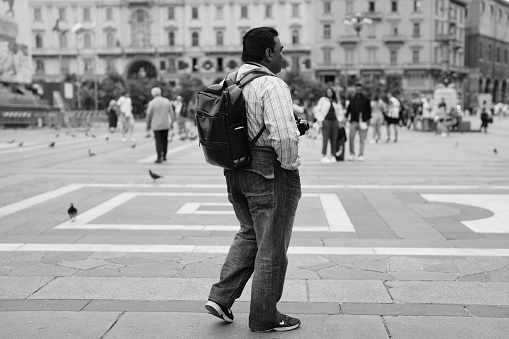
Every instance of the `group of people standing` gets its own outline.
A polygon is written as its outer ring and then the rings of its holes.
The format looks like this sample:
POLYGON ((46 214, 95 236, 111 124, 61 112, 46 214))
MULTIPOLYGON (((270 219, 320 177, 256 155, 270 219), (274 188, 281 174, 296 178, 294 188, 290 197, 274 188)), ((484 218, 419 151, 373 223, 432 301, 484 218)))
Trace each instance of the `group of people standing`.
POLYGON ((391 142, 391 125, 394 132, 394 142, 397 142, 400 111, 400 102, 389 92, 387 105, 378 95, 373 96, 373 100, 369 100, 363 92, 362 84, 356 84, 354 96, 346 104, 346 109, 344 109, 333 88, 329 87, 313 108, 313 117, 316 121, 314 125, 322 132, 322 162, 327 163, 344 160, 345 146, 347 139, 346 127, 348 123, 349 153, 348 160, 355 160, 364 161, 365 142, 370 124, 373 129, 373 142, 379 143, 381 136, 381 127, 385 122, 387 126, 387 142, 391 142), (357 135, 359 135, 359 145, 357 154, 355 145, 357 135), (327 155, 330 144, 330 156, 327 155))

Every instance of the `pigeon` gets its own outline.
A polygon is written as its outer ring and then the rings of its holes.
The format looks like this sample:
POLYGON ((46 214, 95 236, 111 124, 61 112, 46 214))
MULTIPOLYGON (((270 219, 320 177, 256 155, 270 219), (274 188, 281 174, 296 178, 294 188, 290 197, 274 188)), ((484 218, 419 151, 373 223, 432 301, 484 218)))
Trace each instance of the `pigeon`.
POLYGON ((156 174, 149 169, 149 173, 152 179, 155 181, 160 178, 163 178, 163 176, 161 176, 157 174, 156 174))
POLYGON ((23 146, 24 142, 23 141, 19 143, 18 146, 21 147, 23 146))
POLYGON ((85 136, 89 137, 87 136, 89 136, 88 132, 85 131, 85 136))
POLYGON ((496 148, 493 149, 494 154, 498 154, 498 152, 496 148))
POLYGON ((94 153, 89 149, 88 152, 89 156, 91 157, 97 155, 94 153))
POLYGON ((71 135, 74 139, 76 136, 75 134, 71 134, 71 135))
POLYGON ((13 144, 15 141, 15 139, 13 139, 7 142, 10 144, 13 144))
POLYGON ((96 135, 92 133, 92 135, 91 133, 92 138, 96 138, 96 135))
POLYGON ((49 144, 49 147, 52 148, 55 146, 55 142, 53 142, 49 144))
POLYGON ((109 137, 106 137, 105 140, 108 141, 109 141, 109 137))
POLYGON ((68 212, 68 214, 72 221, 75 221, 75 218, 78 212, 76 208, 74 207, 72 203, 71 204, 67 212, 68 212))
POLYGON ((136 144, 132 144, 131 147, 133 150, 136 146, 136 144))

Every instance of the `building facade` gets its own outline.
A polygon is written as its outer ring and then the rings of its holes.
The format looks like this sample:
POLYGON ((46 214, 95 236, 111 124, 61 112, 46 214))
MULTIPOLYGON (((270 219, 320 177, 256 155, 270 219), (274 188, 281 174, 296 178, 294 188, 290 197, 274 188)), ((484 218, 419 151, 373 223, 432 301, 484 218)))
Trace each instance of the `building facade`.
POLYGON ((500 102, 507 103, 509 92, 509 3, 502 0, 471 0, 468 8, 469 12, 469 17, 467 21, 466 47, 468 52, 466 55, 466 64, 469 69, 468 96, 470 99, 469 106, 474 107, 478 105, 477 99, 479 93, 488 93, 492 94, 493 102, 496 103, 500 102))
POLYGON ((312 57, 314 70, 318 78, 327 83, 334 83, 342 87, 353 85, 352 79, 370 78, 375 82, 383 83, 388 76, 401 77, 404 94, 409 95, 416 93, 431 93, 437 85, 446 78, 457 87, 458 91, 462 93, 466 69, 464 63, 465 43, 466 2, 457 0, 354 0, 341 0, 339 1, 317 1, 315 7, 315 31, 312 57), (352 25, 352 19, 361 22, 359 26, 352 25), (367 22, 362 25, 362 18, 368 18, 367 22))
POLYGON ((248 1, 202 0, 91 0, 85 1, 49 0, 30 0, 31 5, 34 78, 38 80, 57 80, 68 74, 76 73, 81 80, 103 77, 112 71, 127 77, 137 74, 161 79, 176 84, 181 75, 190 74, 200 78, 208 85, 241 65, 242 35, 251 28, 263 24, 277 29, 284 44, 288 69, 311 67, 312 18, 309 14, 315 2, 308 0, 283 0, 275 2, 270 0, 248 1))

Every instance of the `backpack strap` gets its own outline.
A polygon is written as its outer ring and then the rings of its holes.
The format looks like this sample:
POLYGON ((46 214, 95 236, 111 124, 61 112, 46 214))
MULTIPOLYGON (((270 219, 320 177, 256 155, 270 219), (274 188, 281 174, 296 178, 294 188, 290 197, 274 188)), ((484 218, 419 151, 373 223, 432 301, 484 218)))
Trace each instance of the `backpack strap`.
MULTIPOLYGON (((243 87, 248 83, 257 78, 264 76, 273 76, 270 74, 265 72, 258 69, 255 69, 245 74, 237 83, 238 86, 242 88, 243 87)), ((236 73, 235 76, 237 75, 236 73)))

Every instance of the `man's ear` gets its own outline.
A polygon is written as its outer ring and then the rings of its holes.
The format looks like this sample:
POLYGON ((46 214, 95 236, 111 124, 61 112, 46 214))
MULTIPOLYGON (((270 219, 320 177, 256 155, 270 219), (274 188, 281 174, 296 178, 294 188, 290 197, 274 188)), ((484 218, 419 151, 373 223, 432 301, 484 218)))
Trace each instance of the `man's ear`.
POLYGON ((269 62, 272 61, 272 53, 270 49, 271 48, 267 48, 265 51, 265 57, 269 62))

